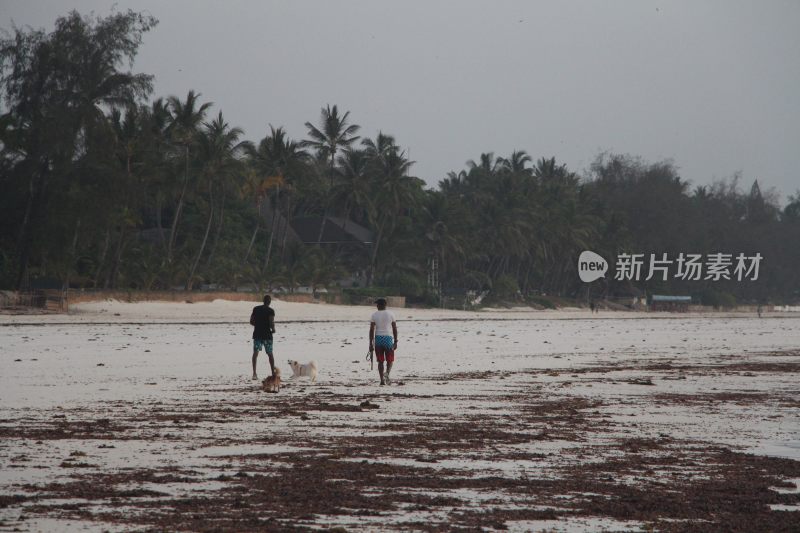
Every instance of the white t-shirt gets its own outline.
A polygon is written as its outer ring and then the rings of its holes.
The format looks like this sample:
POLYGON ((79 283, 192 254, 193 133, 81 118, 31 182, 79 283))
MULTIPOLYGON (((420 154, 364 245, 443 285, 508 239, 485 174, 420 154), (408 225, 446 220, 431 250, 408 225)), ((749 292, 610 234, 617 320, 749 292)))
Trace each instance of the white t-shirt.
POLYGON ((384 335, 393 336, 392 322, 395 322, 395 317, 389 310, 378 310, 372 314, 371 321, 376 324, 376 328, 375 335, 384 335))

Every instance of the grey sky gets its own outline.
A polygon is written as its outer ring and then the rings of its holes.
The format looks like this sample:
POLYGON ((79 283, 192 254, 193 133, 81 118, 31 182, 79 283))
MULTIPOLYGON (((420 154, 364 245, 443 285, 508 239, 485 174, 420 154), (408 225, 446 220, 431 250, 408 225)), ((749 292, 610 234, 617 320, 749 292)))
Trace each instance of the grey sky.
MULTIPOLYGON (((116 10, 148 11, 161 23, 146 36, 134 69, 156 75, 156 95, 184 94, 194 88, 233 124, 242 127, 251 141, 263 138, 270 124, 285 127, 293 138, 303 138, 305 121, 317 122, 320 108, 329 103, 350 111, 352 121, 362 126, 362 135, 374 137, 380 129, 395 136, 417 162, 413 172, 432 185, 486 151, 505 156, 515 149, 525 149, 535 158, 553 156, 582 172, 601 150, 640 155, 647 160, 673 159, 684 178, 701 185, 741 170, 746 188, 756 177, 765 189, 775 187, 784 197, 800 187, 800 1, 748 1, 474 1, 224 1, 117 1, 116 10)), ((69 1, 0 0, 0 26, 8 29, 11 23, 51 29, 54 19, 73 8, 108 15, 111 3, 94 0, 69 1)))

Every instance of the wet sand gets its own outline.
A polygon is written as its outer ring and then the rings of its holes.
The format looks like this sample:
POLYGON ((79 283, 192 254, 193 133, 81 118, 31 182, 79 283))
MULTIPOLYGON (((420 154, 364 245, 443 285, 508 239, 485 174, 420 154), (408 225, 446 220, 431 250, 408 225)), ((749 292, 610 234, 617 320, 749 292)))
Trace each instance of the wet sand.
POLYGON ((582 311, 469 313, 399 310, 400 345, 391 387, 379 387, 365 360, 368 308, 276 303, 279 327, 274 349, 285 378, 291 375, 286 359, 319 361, 320 383, 288 380, 279 394, 266 394, 250 377, 248 312, 251 304, 122 304, 105 302, 68 315, 0 319, 0 531, 79 530, 294 531, 340 527, 350 531, 447 531, 455 528, 524 531, 638 531, 651 526, 660 531, 793 531, 800 522, 800 318, 593 315, 582 311))

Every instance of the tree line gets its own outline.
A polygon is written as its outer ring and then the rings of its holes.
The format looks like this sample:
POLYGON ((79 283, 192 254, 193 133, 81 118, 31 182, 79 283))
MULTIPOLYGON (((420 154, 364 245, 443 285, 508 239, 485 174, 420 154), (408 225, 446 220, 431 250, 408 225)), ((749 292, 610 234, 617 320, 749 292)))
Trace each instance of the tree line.
POLYGON ((529 300, 547 304, 547 297, 610 298, 656 292, 690 294, 707 303, 797 301, 800 290, 800 192, 781 207, 775 195, 762 192, 757 181, 743 191, 738 177, 693 189, 670 161, 651 163, 628 155, 602 154, 580 175, 552 157, 534 159, 522 149, 501 157, 485 152, 430 188, 411 172, 414 164, 392 135, 364 136, 348 112, 327 104, 316 120, 307 122, 304 139, 290 139, 283 127, 270 126, 259 141, 252 142, 194 89, 184 95, 152 98, 153 76, 129 71, 145 34, 157 25, 155 18, 130 11, 99 18, 72 13, 58 19, 52 32, 18 28, 0 41, 2 112, 0 119, 0 286, 24 289, 44 280, 57 280, 62 287, 151 289, 195 288, 204 283, 228 288, 333 287, 341 280, 377 291, 387 290, 433 304, 468 291, 483 292, 498 300, 529 300), (612 276, 584 285, 577 276, 577 256, 590 249, 611 260, 621 253, 760 253, 764 258, 758 281, 615 280, 612 276), (323 243, 323 235, 331 217, 371 230, 372 241, 362 246, 323 243), (315 243, 290 238, 293 221, 313 215, 321 221, 315 243))

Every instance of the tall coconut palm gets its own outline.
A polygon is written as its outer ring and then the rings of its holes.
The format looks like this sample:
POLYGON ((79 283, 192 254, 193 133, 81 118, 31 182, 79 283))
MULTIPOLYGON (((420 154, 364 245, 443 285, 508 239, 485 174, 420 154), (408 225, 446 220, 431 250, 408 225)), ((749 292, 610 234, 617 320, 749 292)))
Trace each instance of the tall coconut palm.
MULTIPOLYGON (((328 172, 329 178, 329 186, 333 187, 334 173, 334 167, 338 151, 349 147, 360 138, 356 134, 361 127, 354 124, 348 124, 349 111, 340 116, 336 104, 332 107, 329 105, 321 110, 320 121, 320 129, 309 122, 305 123, 310 138, 302 142, 301 146, 314 148, 320 156, 327 157, 329 164, 328 172)), ((321 242, 330 204, 326 201, 323 217, 317 242, 318 246, 321 242)))
POLYGON ((159 240, 166 253, 167 250, 167 240, 164 235, 162 218, 164 202, 168 200, 168 180, 169 174, 164 164, 168 152, 173 149, 169 144, 168 128, 172 119, 168 103, 162 98, 156 98, 149 107, 142 107, 142 124, 146 145, 142 155, 145 160, 143 170, 147 183, 152 186, 154 200, 153 205, 159 240))
POLYGON ((338 165, 336 169, 337 178, 330 195, 331 200, 333 204, 343 206, 344 229, 345 230, 351 214, 354 209, 359 209, 364 213, 370 213, 372 209, 371 188, 371 183, 368 171, 369 159, 365 150, 349 150, 337 158, 338 165))
POLYGON ((493 151, 481 154, 478 162, 470 160, 466 163, 470 171, 470 174, 475 171, 480 171, 488 175, 494 175, 502 168, 503 160, 502 158, 495 158, 493 151))
POLYGON ((466 162, 468 170, 465 174, 464 183, 467 187, 470 193, 467 197, 472 205, 473 209, 480 210, 482 205, 492 202, 493 189, 497 187, 496 178, 501 174, 503 159, 495 157, 493 152, 481 153, 478 163, 472 159, 466 162))
POLYGON ((133 191, 144 188, 146 184, 138 174, 146 155, 148 133, 145 129, 147 125, 146 108, 131 106, 123 113, 117 109, 112 110, 109 119, 109 129, 113 136, 115 149, 115 172, 109 174, 117 178, 107 187, 114 190, 115 201, 111 203, 115 208, 105 216, 106 234, 105 243, 97 265, 95 276, 95 286, 97 286, 109 247, 112 228, 118 228, 114 246, 116 251, 112 253, 112 263, 105 282, 106 287, 115 285, 123 248, 131 226, 135 224, 137 217, 132 216, 138 206, 134 205, 133 191))
POLYGON ((517 174, 531 174, 531 168, 526 165, 532 161, 532 158, 523 150, 514 150, 508 158, 500 158, 500 166, 504 171, 517 174))
MULTIPOLYGON (((197 138, 198 158, 200 163, 201 175, 206 184, 207 188, 209 211, 207 224, 201 244, 192 264, 186 284, 186 289, 190 290, 194 281, 195 273, 207 243, 215 210, 215 188, 218 192, 217 197, 224 200, 224 193, 226 182, 235 179, 242 171, 241 157, 249 143, 238 141, 243 133, 242 128, 232 127, 224 120, 221 110, 213 121, 204 123, 197 138)), ((219 216, 222 217, 223 202, 221 205, 219 216)))
POLYGON ((266 272, 270 262, 277 227, 276 223, 279 211, 279 200, 281 187, 285 182, 284 177, 280 169, 281 147, 283 143, 284 131, 279 127, 277 131, 270 125, 271 134, 262 139, 257 148, 251 149, 249 154, 251 165, 259 182, 258 190, 259 198, 258 204, 259 208, 257 229, 263 215, 261 207, 264 199, 269 200, 272 211, 272 217, 269 229, 269 239, 265 258, 262 269, 262 273, 266 272), (271 200, 270 191, 275 191, 271 200))
POLYGON ((423 182, 419 178, 408 176, 408 171, 414 162, 407 159, 404 152, 396 150, 390 150, 382 157, 371 160, 369 170, 374 179, 373 186, 374 206, 371 213, 371 224, 376 235, 371 252, 370 266, 367 275, 367 283, 371 284, 376 272, 380 247, 386 235, 392 232, 399 213, 402 209, 411 209, 417 206, 421 200, 423 182))
POLYGON ((556 180, 565 180, 570 174, 565 164, 557 165, 555 157, 549 158, 551 159, 540 158, 533 169, 533 175, 540 180, 544 182, 556 180))
POLYGON ((450 171, 447 173, 447 177, 439 182, 439 189, 444 193, 450 196, 461 196, 465 191, 465 186, 467 178, 467 173, 464 169, 457 173, 454 171, 450 171))
POLYGON ((422 226, 427 243, 432 251, 433 256, 439 263, 440 271, 446 275, 448 269, 452 267, 451 263, 461 265, 460 271, 463 267, 463 261, 465 257, 465 248, 458 232, 452 230, 452 225, 458 226, 460 221, 452 217, 450 202, 446 194, 436 191, 428 191, 426 194, 422 220, 422 226))
POLYGON ((394 137, 379 131, 379 132, 374 141, 368 138, 363 139, 361 144, 364 146, 365 154, 367 157, 374 161, 382 160, 392 154, 397 154, 400 149, 396 142, 394 137))
POLYGON ((283 187, 286 201, 286 209, 283 226, 283 240, 281 250, 285 249, 285 242, 288 235, 291 212, 290 197, 293 179, 302 173, 303 166, 309 157, 308 153, 301 148, 301 144, 289 139, 283 127, 275 128, 270 124, 270 133, 261 141, 256 149, 251 149, 249 154, 252 165, 256 173, 262 180, 262 187, 264 194, 268 196, 270 190, 274 190, 273 196, 274 202, 270 233, 263 269, 266 273, 271 259, 275 237, 280 235, 280 229, 276 223, 280 209, 281 191, 283 187))
POLYGON ((171 115, 167 131, 171 145, 180 146, 183 157, 183 178, 178 197, 178 201, 171 225, 169 238, 167 244, 167 263, 172 263, 178 224, 182 214, 189 180, 190 150, 197 144, 198 131, 211 104, 207 103, 199 104, 200 94, 190 90, 187 94, 186 100, 182 101, 176 96, 170 96, 167 100, 171 115))
POLYGON ((262 217, 261 208, 262 203, 266 197, 266 189, 263 184, 263 180, 258 175, 252 165, 251 160, 244 172, 244 182, 242 187, 239 191, 243 199, 249 199, 254 202, 256 210, 256 223, 243 259, 241 262, 242 268, 248 268, 247 262, 256 240, 257 235, 261 228, 260 222, 262 217))

